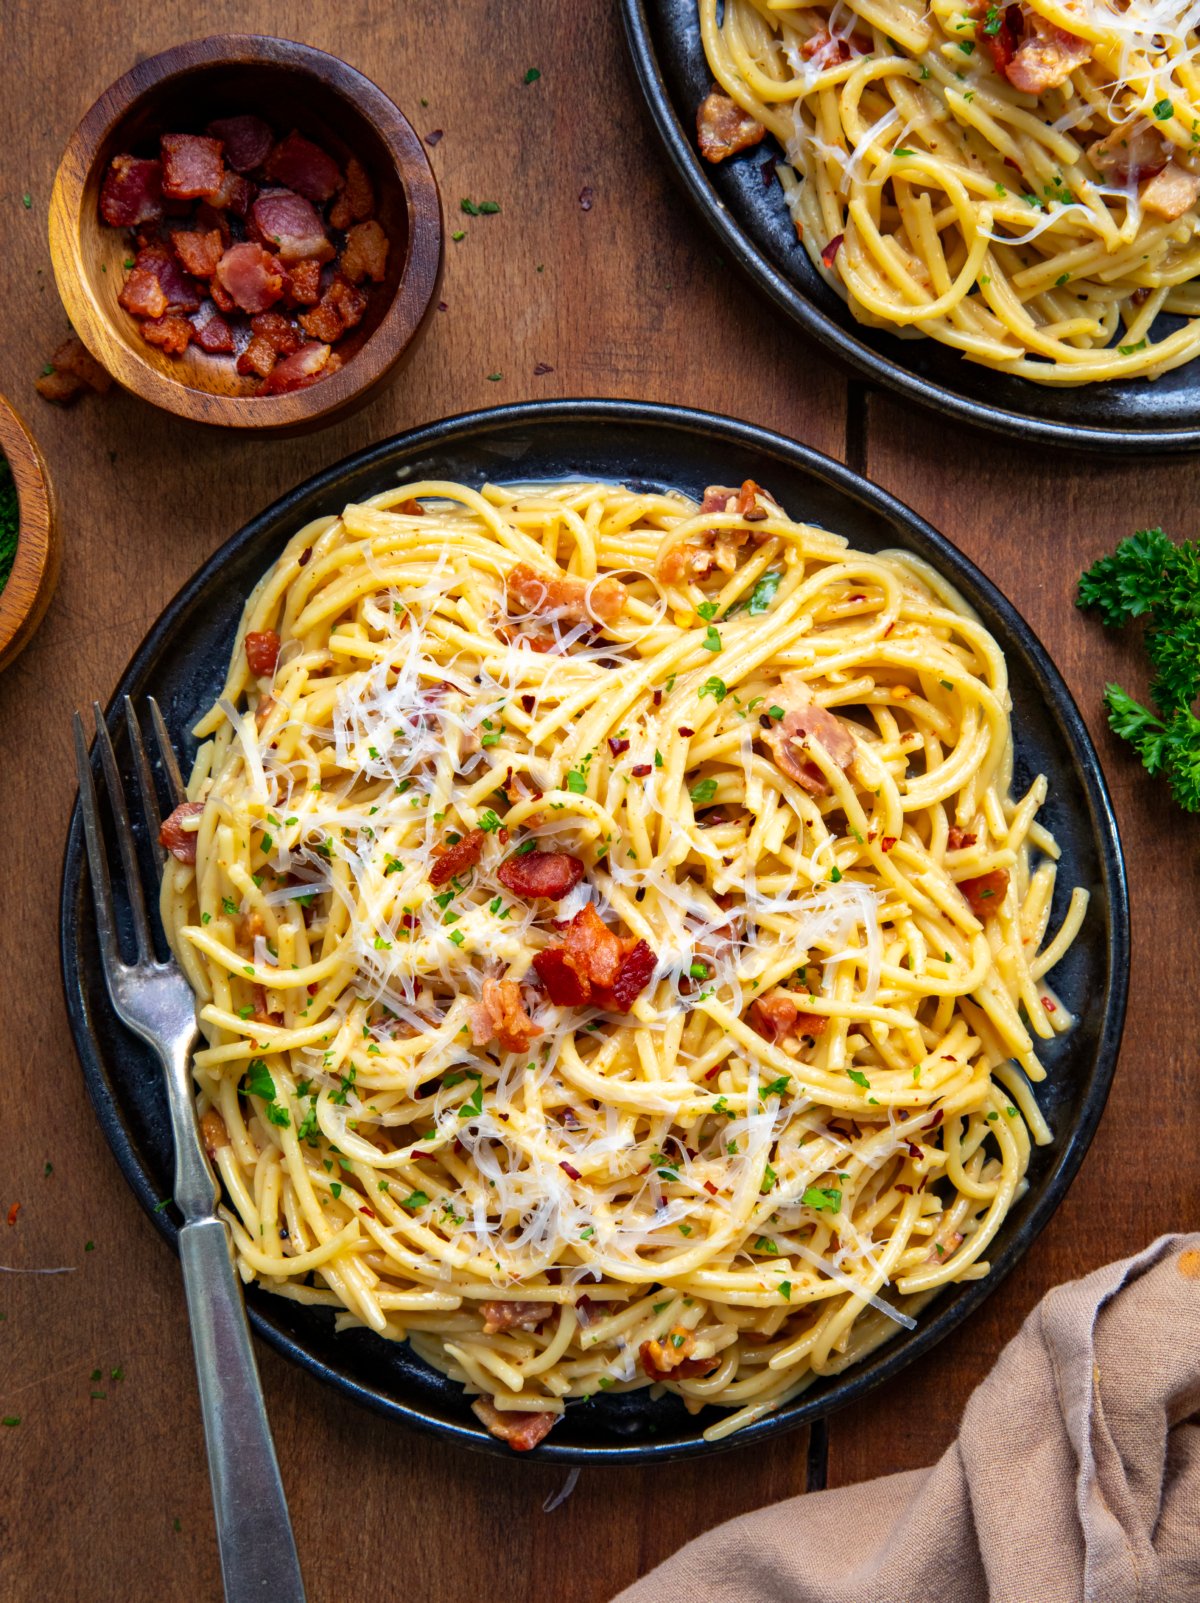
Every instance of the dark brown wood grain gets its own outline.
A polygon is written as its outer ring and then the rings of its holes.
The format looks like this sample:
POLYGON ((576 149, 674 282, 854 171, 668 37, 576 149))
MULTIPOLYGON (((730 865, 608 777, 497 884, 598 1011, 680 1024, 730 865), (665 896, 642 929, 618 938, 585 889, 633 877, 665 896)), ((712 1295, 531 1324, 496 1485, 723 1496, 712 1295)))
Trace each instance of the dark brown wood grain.
POLYGON ((56 285, 76 330, 95 358, 130 392, 189 421, 242 430, 302 433, 362 407, 414 350, 435 308, 442 270, 445 234, 438 192, 426 149, 403 114, 370 79, 333 56, 298 42, 237 32, 182 44, 138 62, 98 96, 66 143, 50 197, 49 238, 56 285), (129 246, 127 231, 105 225, 98 212, 102 184, 114 154, 154 151, 162 133, 200 129, 213 114, 247 112, 261 115, 280 135, 297 129, 343 164, 352 156, 362 164, 373 187, 376 215, 389 240, 386 276, 369 294, 362 325, 337 345, 341 369, 305 389, 274 395, 259 394, 257 380, 239 375, 232 357, 208 355, 193 342, 182 355, 171 355, 144 342, 136 321, 118 304, 129 246))
MULTIPOLYGON (((0 385, 32 422, 59 493, 65 559, 59 592, 34 642, 0 680, 0 769, 7 910, 0 1011, 0 1264, 73 1266, 65 1277, 0 1277, 0 1414, 22 1422, 0 1432, 0 1596, 8 1603, 208 1603, 221 1593, 179 1268, 135 1205, 94 1123, 75 1062, 58 988, 56 879, 72 791, 70 711, 108 693, 140 637, 178 586, 243 521, 292 484, 351 450, 431 418, 501 401, 560 395, 618 395, 694 405, 764 423, 840 457, 847 441, 844 379, 736 278, 670 185, 633 86, 613 8, 541 0, 377 3, 140 0, 83 14, 67 0, 8 0, 0 113, 0 385), (34 397, 33 379, 66 331, 45 245, 49 186, 68 135, 99 92, 144 55, 206 32, 252 29, 289 36, 344 56, 394 99, 423 137, 443 131, 429 155, 461 242, 448 244, 443 301, 414 363, 360 414, 304 439, 253 439, 194 427, 116 391, 60 413, 34 397), (471 218, 457 212, 462 197, 500 201, 500 215, 471 218)), ((871 397, 861 445, 870 474, 926 513, 1012 596, 1056 656, 1099 735, 1129 849, 1136 922, 1131 1022, 1109 1113, 1072 1196, 1005 1288, 948 1344, 830 1425, 830 1484, 930 1461, 951 1437, 968 1393, 1044 1289, 1196 1216, 1195 1005, 1187 954, 1195 949, 1196 833, 1101 731, 1100 687, 1126 665, 1128 648, 1073 611, 1072 582, 1083 562, 1147 519, 1195 532, 1189 464, 1148 466, 1041 452, 953 428, 916 410, 871 397)), ((541 1507, 565 1473, 541 1464, 476 1458, 369 1416, 259 1347, 264 1383, 312 1602, 400 1595, 421 1603, 603 1601, 717 1519, 802 1491, 808 1468, 805 1434, 694 1465, 584 1473, 572 1498, 550 1516, 541 1507)))

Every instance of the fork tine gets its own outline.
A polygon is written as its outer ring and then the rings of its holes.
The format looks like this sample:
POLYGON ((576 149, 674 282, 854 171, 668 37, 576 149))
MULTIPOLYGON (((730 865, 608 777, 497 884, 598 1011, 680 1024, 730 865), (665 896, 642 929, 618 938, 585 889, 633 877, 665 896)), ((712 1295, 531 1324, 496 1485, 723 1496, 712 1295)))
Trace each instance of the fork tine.
POLYGON ((138 961, 145 963, 153 960, 154 953, 142 886, 136 848, 121 780, 106 723, 99 702, 93 704, 97 735, 110 803, 114 818, 137 945, 138 961))
POLYGON ((121 962, 115 931, 115 922, 107 860, 99 825, 95 790, 82 719, 76 711, 72 717, 80 804, 96 918, 97 929, 106 977, 110 977, 121 962))
POLYGON ((167 778, 171 796, 172 806, 177 806, 187 798, 177 759, 166 724, 156 699, 152 696, 147 698, 153 729, 160 758, 167 778))
POLYGON ((131 699, 126 695, 124 702, 126 725, 137 776, 143 814, 160 869, 165 862, 166 853, 159 840, 162 818, 153 777, 143 741, 139 724, 131 699))

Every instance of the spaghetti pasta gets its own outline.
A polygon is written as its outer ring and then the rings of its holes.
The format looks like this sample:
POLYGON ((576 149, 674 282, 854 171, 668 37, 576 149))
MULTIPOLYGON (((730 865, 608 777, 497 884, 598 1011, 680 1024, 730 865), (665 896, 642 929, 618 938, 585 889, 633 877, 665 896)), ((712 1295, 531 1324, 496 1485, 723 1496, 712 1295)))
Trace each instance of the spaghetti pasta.
POLYGON ((1196 67, 1198 10, 1189 0, 1024 0, 1016 5, 938 0, 930 7, 890 0, 722 0, 698 0, 704 47, 719 90, 704 103, 700 134, 731 96, 747 125, 734 149, 772 132, 787 153, 777 170, 796 229, 815 268, 863 324, 945 342, 973 361, 1051 386, 1158 376, 1191 360, 1200 348, 1200 211, 1200 79, 1196 67))
POLYGON ((509 488, 424 481, 301 528, 248 600, 223 695, 201 722, 188 803, 164 830, 163 924, 196 992, 205 1045, 194 1058, 198 1106, 244 1277, 411 1346, 466 1387, 488 1427, 520 1449, 534 1445, 574 1398, 656 1384, 726 1411, 706 1434, 721 1437, 862 1358, 945 1284, 984 1275, 994 1235, 1023 1188, 1031 1142, 1050 1139, 1027 1087, 1042 1076, 1036 1045, 1072 1023, 1043 976, 1076 934, 1087 904, 1080 889, 1048 941, 1057 847, 1036 819, 1046 781, 1014 800, 1007 676, 999 647, 947 583, 908 553, 855 551, 838 535, 793 520, 756 484, 707 491, 704 503, 597 482, 509 488))

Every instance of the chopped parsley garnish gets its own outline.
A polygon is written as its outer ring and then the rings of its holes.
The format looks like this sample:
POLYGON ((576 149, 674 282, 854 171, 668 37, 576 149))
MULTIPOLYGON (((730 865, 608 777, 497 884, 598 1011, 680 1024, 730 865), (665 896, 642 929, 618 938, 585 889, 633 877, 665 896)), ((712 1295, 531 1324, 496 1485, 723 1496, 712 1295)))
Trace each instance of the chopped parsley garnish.
POLYGON ((246 1075, 246 1089, 249 1094, 271 1102, 275 1099, 276 1092, 273 1080, 264 1059, 258 1057, 250 1060, 246 1075))
POLYGON ((1140 341, 1132 344, 1118 346, 1119 353, 1124 356, 1127 356, 1138 353, 1145 349, 1147 345, 1147 340, 1144 336, 1140 341))
POLYGON ((470 1098, 458 1108, 458 1114, 460 1118, 478 1117, 482 1112, 482 1102, 483 1088, 481 1079, 477 1076, 474 1090, 470 1098))
POLYGON ((870 1089, 871 1083, 866 1074, 860 1070, 851 1068, 847 1070, 848 1077, 856 1084, 865 1089, 870 1089))
POLYGON ((823 1212, 837 1213, 841 1210, 843 1193, 838 1188, 821 1188, 813 1186, 806 1189, 801 1199, 804 1206, 823 1212))
POLYGON ((791 1082, 791 1076, 785 1073, 766 1085, 759 1088, 759 1100, 763 1101, 770 1096, 782 1096, 786 1094, 791 1082))
POLYGON ((727 686, 719 677, 713 676, 708 678, 698 692, 698 699, 702 699, 710 695, 718 704, 724 700, 727 693, 727 686))
POLYGON ((711 652, 718 652, 723 648, 720 633, 713 625, 709 624, 702 644, 703 648, 711 652))
POLYGON ((1174 115, 1174 109, 1172 101, 1168 98, 1164 98, 1155 104, 1153 108, 1155 118, 1161 121, 1170 120, 1174 115))
POLYGON ((400 1206, 408 1210, 414 1210, 428 1205, 430 1198, 423 1190, 414 1190, 405 1198, 401 1200, 400 1206))
POLYGON ((765 1166, 763 1179, 760 1188, 760 1194, 766 1195, 775 1188, 778 1182, 777 1173, 768 1162, 765 1166))
POLYGON ((523 82, 527 85, 534 83, 541 77, 541 71, 536 67, 529 67, 524 74, 523 82))
POLYGON ((478 820, 478 827, 488 833, 496 831, 501 827, 500 820, 495 812, 489 809, 481 814, 478 820))
POLYGON ((764 1235, 759 1235, 754 1242, 754 1250, 769 1255, 777 1256, 779 1252, 778 1244, 772 1239, 764 1235))
POLYGON ((698 614, 701 619, 707 622, 712 620, 716 615, 719 609, 717 601, 709 601, 700 604, 696 609, 698 614))
POLYGON ((585 774, 579 770, 570 770, 565 777, 565 789, 574 794, 586 794, 587 788, 587 780, 585 774))
POLYGON ((702 805, 711 801, 717 792, 717 780, 713 778, 708 778, 695 783, 689 790, 689 796, 694 803, 702 805))
POLYGON ((785 717, 785 709, 778 705, 773 705, 767 709, 767 715, 774 720, 778 721, 785 717))

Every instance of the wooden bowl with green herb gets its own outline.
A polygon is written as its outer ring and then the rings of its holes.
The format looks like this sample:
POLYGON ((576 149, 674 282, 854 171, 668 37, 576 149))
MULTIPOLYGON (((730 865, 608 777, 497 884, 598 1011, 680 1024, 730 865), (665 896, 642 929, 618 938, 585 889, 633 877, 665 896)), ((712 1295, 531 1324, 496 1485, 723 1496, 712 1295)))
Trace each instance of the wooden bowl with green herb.
POLYGON ((0 395, 0 670, 7 666, 30 640, 49 604, 58 576, 60 553, 51 489, 43 461, 31 434, 9 403, 0 395))

